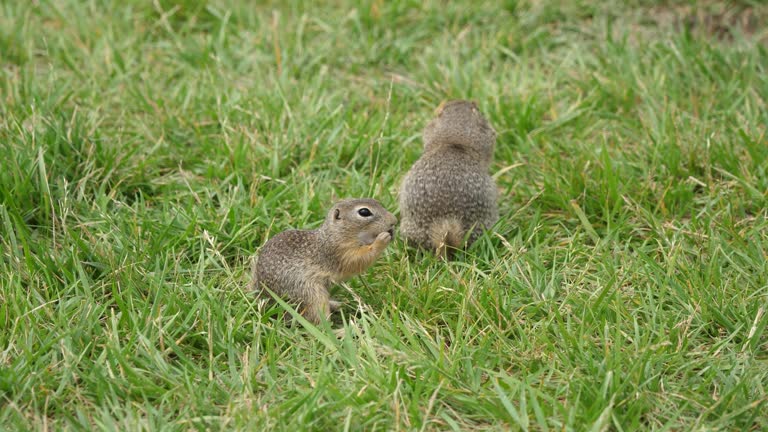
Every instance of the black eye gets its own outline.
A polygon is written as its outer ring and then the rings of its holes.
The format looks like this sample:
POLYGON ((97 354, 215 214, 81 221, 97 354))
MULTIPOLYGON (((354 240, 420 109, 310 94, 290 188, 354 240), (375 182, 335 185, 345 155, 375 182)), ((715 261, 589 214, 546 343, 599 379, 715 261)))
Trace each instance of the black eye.
POLYGON ((372 212, 367 208, 361 208, 358 210, 358 214, 363 217, 368 217, 372 216, 372 212))

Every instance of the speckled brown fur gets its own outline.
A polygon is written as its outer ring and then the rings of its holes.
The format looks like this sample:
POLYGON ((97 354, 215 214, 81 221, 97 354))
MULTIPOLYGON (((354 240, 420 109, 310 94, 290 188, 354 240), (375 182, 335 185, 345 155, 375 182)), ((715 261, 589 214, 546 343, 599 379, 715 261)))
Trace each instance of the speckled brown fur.
POLYGON ((473 101, 455 100, 441 105, 437 111, 437 117, 426 126, 423 133, 424 152, 404 178, 400 191, 401 234, 407 243, 435 251, 438 255, 444 255, 447 248, 461 248, 468 232, 468 244, 473 243, 482 232, 494 225, 498 218, 496 185, 489 172, 496 140, 496 133, 473 101))
POLYGON ((328 290, 331 286, 366 270, 384 250, 393 237, 396 219, 374 199, 348 199, 336 203, 329 212, 323 225, 315 230, 291 230, 282 232, 270 239, 260 250, 254 269, 252 288, 266 297, 270 297, 262 288, 268 288, 283 299, 299 306, 302 315, 311 322, 318 323, 340 305, 330 299, 328 290), (370 210, 371 216, 363 216, 358 212, 364 208, 370 210))

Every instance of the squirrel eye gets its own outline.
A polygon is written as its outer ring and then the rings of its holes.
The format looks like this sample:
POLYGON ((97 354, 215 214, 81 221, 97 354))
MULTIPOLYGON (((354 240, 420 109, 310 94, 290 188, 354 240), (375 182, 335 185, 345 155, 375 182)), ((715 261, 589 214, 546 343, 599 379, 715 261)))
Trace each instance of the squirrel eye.
POLYGON ((358 210, 358 214, 363 217, 368 217, 372 216, 372 212, 367 208, 361 208, 358 210))

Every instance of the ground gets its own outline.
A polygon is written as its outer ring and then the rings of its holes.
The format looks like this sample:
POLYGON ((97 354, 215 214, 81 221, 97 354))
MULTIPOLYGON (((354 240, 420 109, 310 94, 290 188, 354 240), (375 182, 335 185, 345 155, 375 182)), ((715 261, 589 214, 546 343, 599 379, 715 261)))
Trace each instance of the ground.
POLYGON ((763 430, 768 428, 768 311, 768 143, 766 138, 768 87, 768 7, 759 2, 559 1, 453 2, 393 0, 306 2, 193 1, 44 0, 0 4, 0 429, 239 430, 763 430), (373 196, 397 214, 397 185, 421 151, 420 131, 441 101, 452 98, 473 98, 500 133, 492 170, 500 189, 501 222, 464 254, 448 264, 408 249, 397 239, 371 270, 337 290, 346 307, 332 325, 347 332, 339 339, 331 328, 284 324, 282 307, 262 308, 247 289, 251 257, 269 237, 284 229, 317 227, 334 198, 373 196))

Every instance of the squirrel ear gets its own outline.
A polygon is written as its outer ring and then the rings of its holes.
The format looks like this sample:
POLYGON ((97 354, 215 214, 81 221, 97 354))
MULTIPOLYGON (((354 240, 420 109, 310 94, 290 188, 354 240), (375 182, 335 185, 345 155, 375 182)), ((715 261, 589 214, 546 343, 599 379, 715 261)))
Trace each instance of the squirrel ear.
POLYGON ((338 208, 334 210, 334 219, 339 220, 340 218, 340 208, 339 210, 338 208))
POLYGON ((435 115, 439 117, 442 113, 445 107, 448 102, 448 100, 442 100, 435 110, 435 115))

